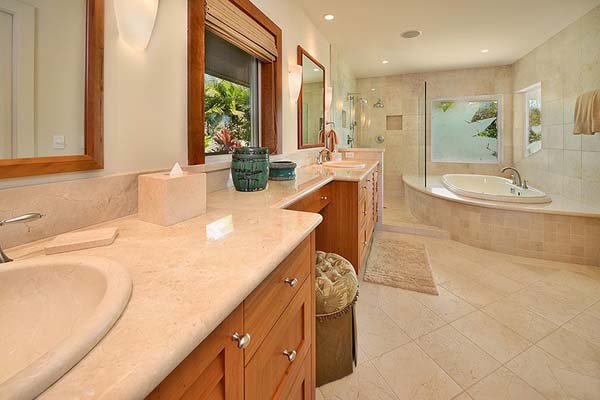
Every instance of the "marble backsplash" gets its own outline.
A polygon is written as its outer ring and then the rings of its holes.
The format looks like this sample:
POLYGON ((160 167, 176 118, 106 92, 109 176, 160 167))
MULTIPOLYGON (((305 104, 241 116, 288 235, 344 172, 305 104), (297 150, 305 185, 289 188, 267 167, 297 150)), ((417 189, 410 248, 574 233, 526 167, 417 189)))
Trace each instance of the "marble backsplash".
MULTIPOLYGON (((7 225, 0 227, 0 246, 5 249, 118 218, 137 213, 138 175, 157 171, 142 171, 91 178, 4 189, 0 190, 0 220, 32 212, 38 212, 44 215, 42 219, 28 223, 7 225)), ((232 186, 229 163, 225 162, 188 168, 207 173, 207 193, 214 192, 232 186)), ((300 151, 290 154, 272 156, 273 160, 291 160, 302 166, 314 163, 319 149, 300 151)))

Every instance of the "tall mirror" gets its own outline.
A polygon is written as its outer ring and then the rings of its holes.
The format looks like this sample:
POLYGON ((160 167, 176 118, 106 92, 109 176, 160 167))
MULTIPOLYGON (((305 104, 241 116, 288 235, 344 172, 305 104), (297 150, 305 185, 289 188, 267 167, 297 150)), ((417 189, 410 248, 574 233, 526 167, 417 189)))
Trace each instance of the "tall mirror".
POLYGON ((324 146, 321 133, 325 127, 325 67, 301 47, 298 45, 298 64, 302 66, 303 81, 298 102, 298 149, 324 146))
POLYGON ((0 0, 0 178, 82 170, 102 167, 102 65, 104 0, 73 0, 68 2, 55 0, 0 0))

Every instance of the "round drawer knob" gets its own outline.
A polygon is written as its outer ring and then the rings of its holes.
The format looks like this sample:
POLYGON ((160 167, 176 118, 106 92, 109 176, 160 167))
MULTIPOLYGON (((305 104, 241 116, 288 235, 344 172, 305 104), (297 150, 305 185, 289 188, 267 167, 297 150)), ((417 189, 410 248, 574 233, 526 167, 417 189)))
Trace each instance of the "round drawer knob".
POLYGON ((238 343, 237 345, 239 349, 244 349, 247 347, 251 340, 251 335, 248 333, 242 335, 237 332, 232 335, 232 339, 238 343))
POLYGON ((294 287, 298 284, 298 279, 294 278, 285 278, 284 281, 287 284, 291 287, 293 288, 294 287))
POLYGON ((323 200, 328 200, 328 197, 326 196, 321 196, 320 199, 323 200))
POLYGON ((297 353, 295 350, 285 350, 281 353, 286 356, 289 362, 293 362, 296 359, 297 353))

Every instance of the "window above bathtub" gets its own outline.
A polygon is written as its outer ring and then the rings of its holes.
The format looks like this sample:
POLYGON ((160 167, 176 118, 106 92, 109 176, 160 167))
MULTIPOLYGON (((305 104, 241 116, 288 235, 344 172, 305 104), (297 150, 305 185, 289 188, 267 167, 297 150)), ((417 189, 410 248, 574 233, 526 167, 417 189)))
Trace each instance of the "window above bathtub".
POLYGON ((541 83, 537 83, 520 91, 524 94, 524 137, 524 156, 527 157, 539 152, 542 148, 542 102, 541 83))
POLYGON ((476 96, 434 99, 431 105, 431 161, 436 162, 463 163, 501 163, 502 135, 502 95, 490 95, 488 96, 476 96))

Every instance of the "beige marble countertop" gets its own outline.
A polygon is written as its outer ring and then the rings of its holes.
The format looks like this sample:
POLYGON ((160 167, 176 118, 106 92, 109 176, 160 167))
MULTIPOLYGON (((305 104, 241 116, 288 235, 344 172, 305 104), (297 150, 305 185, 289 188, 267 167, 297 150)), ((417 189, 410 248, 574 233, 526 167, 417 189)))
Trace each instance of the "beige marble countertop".
MULTIPOLYGON (((208 214, 168 227, 160 226, 138 220, 135 215, 97 225, 93 227, 116 227, 120 234, 112 245, 67 253, 72 256, 81 255, 102 257, 122 264, 130 272, 133 282, 132 296, 122 316, 99 344, 65 375, 41 395, 39 399, 142 399, 158 384, 244 300, 322 220, 321 215, 280 209, 333 180, 360 181, 377 166, 378 162, 367 162, 363 169, 335 169, 313 165, 298 169, 296 181, 270 182, 267 190, 254 193, 240 193, 231 188, 208 194, 208 214)), ((44 255, 43 247, 51 238, 13 248, 8 251, 16 260, 34 257, 54 257, 44 255)))
POLYGON ((267 190, 247 193, 237 192, 234 187, 208 194, 207 201, 208 208, 217 208, 255 209, 260 208, 285 208, 309 193, 321 187, 334 180, 343 181, 353 181, 357 182, 363 179, 377 167, 379 161, 364 161, 365 167, 348 169, 344 168, 331 168, 315 165, 305 166, 296 170, 296 180, 290 181, 269 181, 267 190))

